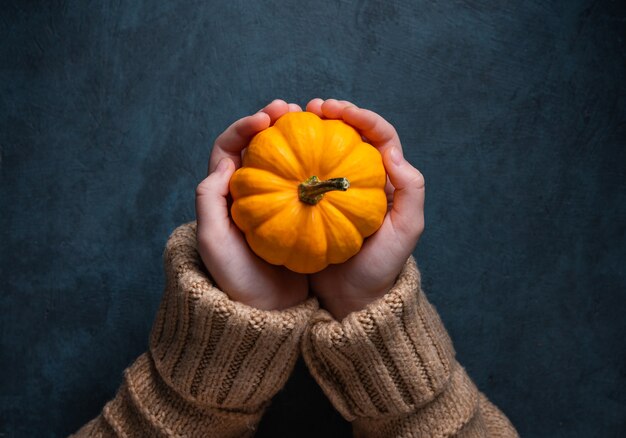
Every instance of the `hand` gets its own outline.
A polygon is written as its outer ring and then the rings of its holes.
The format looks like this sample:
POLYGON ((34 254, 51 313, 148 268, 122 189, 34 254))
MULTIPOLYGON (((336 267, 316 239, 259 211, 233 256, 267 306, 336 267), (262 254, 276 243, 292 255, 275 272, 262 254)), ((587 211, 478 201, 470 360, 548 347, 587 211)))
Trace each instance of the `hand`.
POLYGON ((393 126, 376 113, 365 109, 361 109, 346 101, 312 99, 305 108, 323 118, 340 119, 354 127, 366 140, 380 151, 388 177, 386 189, 390 207, 380 228, 375 234, 366 239, 360 252, 344 263, 330 266, 318 273, 310 275, 310 287, 320 301, 320 305, 330 312, 339 321, 352 312, 361 309, 371 302, 381 297, 390 290, 409 256, 412 252, 424 228, 424 205, 425 185, 423 175, 403 158, 400 140, 393 126))
POLYGON ((242 233, 232 221, 229 215, 227 198, 229 191, 229 181, 236 168, 241 167, 241 153, 255 134, 273 124, 277 118, 288 112, 301 111, 298 105, 276 100, 257 113, 238 120, 223 132, 216 140, 209 159, 208 176, 196 188, 197 239, 199 253, 206 267, 217 284, 231 299, 263 310, 282 309, 293 306, 306 299, 308 292, 308 283, 305 275, 295 273, 283 267, 269 264, 258 257, 250 250, 242 233))

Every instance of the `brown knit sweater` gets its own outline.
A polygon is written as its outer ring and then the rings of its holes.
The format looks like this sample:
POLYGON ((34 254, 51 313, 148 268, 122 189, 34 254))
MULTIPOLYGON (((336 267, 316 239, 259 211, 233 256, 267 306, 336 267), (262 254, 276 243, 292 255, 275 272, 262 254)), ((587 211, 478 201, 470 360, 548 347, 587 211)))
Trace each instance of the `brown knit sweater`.
POLYGON ((456 360, 451 342, 437 314, 420 289, 419 274, 413 259, 409 260, 392 290, 379 300, 337 322, 312 299, 284 311, 263 311, 232 301, 212 284, 197 251, 195 222, 178 227, 169 238, 164 255, 166 278, 165 293, 151 333, 149 351, 140 356, 124 373, 124 381, 113 400, 107 403, 100 415, 81 428, 74 437, 142 436, 215 437, 252 436, 266 406, 285 383, 301 350, 311 372, 333 404, 346 419, 353 423, 355 437, 516 437, 517 433, 506 417, 480 393, 456 360))

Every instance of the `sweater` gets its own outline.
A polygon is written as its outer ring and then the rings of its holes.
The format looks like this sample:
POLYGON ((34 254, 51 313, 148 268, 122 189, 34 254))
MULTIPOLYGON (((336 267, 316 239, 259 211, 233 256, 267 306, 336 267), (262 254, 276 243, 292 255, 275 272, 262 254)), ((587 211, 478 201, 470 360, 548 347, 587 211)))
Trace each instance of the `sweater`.
POLYGON ((169 236, 163 256, 166 278, 164 294, 150 335, 149 349, 124 371, 124 379, 114 398, 106 404, 100 414, 75 433, 73 437, 111 437, 115 436, 240 437, 253 436, 265 408, 286 382, 301 351, 311 373, 340 414, 352 423, 355 437, 518 437, 517 433, 507 418, 476 387, 458 362, 450 339, 438 315, 421 290, 419 272, 412 256, 407 262, 392 289, 384 296, 361 310, 350 314, 340 322, 318 307, 317 300, 311 298, 294 307, 278 311, 259 310, 231 300, 212 281, 197 252, 196 223, 192 222, 179 227, 169 236))

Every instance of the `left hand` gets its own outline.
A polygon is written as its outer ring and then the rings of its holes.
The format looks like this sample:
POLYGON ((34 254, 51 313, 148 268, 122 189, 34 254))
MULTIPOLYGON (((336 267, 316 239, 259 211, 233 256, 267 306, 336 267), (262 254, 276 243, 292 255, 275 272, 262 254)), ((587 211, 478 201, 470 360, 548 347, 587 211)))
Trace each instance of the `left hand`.
POLYGON ((265 310, 283 309, 294 306, 306 299, 308 295, 308 284, 306 276, 291 271, 281 266, 271 265, 258 257, 251 251, 242 233, 230 218, 227 199, 230 179, 236 168, 241 167, 241 151, 247 146, 254 135, 274 123, 279 117, 288 112, 301 111, 299 106, 280 100, 275 100, 257 113, 238 120, 229 127, 217 138, 209 159, 208 175, 198 186, 196 190, 197 232, 198 251, 205 266, 220 289, 228 295, 230 299, 254 307, 265 310))
POLYGON ((379 115, 369 110, 359 108, 346 101, 314 99, 307 104, 306 110, 328 119, 340 119, 352 126, 371 144, 380 151, 389 180, 386 187, 387 197, 391 204, 380 228, 375 234, 366 239, 360 251, 345 263, 332 265, 318 273, 310 275, 309 280, 311 289, 318 298, 321 305, 339 321, 352 312, 362 309, 368 304, 381 297, 391 289, 424 229, 424 207, 425 183, 422 174, 403 158, 402 148, 398 135, 393 126, 379 115))

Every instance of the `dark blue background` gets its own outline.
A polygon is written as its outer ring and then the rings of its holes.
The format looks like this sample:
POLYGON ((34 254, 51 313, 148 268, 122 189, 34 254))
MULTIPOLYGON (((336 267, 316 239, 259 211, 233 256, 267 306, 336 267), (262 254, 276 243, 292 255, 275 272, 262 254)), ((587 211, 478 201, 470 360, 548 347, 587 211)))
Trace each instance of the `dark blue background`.
MULTIPOLYGON (((254 2, 242 1, 88 1, 4 2, 0 8, 0 315, 0 436, 64 436, 95 416, 115 393, 125 368, 144 350, 163 286, 161 256, 167 236, 176 226, 194 218, 194 188, 204 176, 211 143, 227 125, 278 97, 303 104, 316 96, 344 98, 379 112, 397 127, 408 157, 425 175, 427 182, 426 231, 416 251, 427 293, 440 312, 458 350, 458 357, 480 388, 508 415, 524 437, 617 437, 626 435, 625 303, 626 223, 626 13, 618 1, 542 0, 254 2)), ((349 430, 299 363, 293 378, 266 415, 259 436, 313 435, 346 436, 349 430)))

